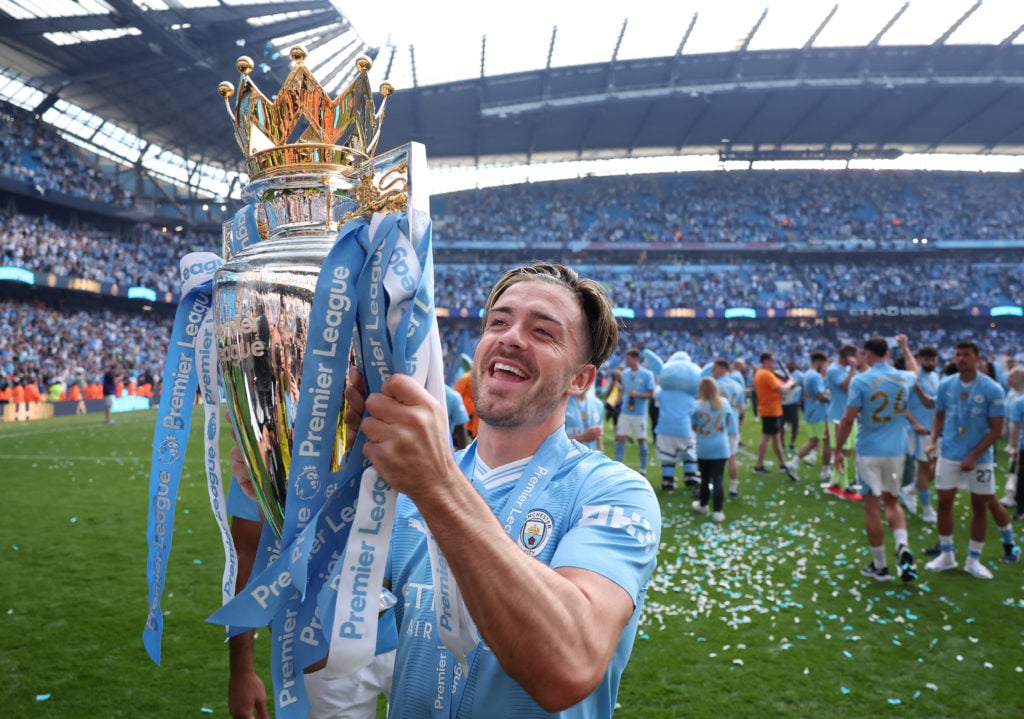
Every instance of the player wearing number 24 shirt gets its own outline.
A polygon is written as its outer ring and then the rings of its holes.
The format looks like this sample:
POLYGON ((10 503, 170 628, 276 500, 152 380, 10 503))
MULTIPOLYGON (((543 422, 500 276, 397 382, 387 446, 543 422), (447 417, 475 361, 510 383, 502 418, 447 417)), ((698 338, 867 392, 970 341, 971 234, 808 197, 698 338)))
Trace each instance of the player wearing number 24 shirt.
MULTIPOLYGON (((856 441, 856 472, 867 489, 863 496, 866 532, 873 561, 861 570, 861 574, 880 581, 891 580, 885 553, 882 511, 893 532, 900 575, 905 582, 916 579, 917 571, 912 554, 909 549, 905 515, 897 499, 903 472, 906 450, 905 416, 909 395, 917 381, 918 369, 915 359, 908 349, 907 337, 901 334, 895 338, 904 355, 908 371, 897 370, 888 364, 889 350, 887 339, 879 336, 871 337, 864 345, 864 360, 869 370, 853 377, 849 384, 846 408, 837 430, 837 446, 842 448, 855 422, 859 417, 859 428, 856 441)), ((842 471, 845 459, 842 453, 837 453, 835 460, 837 471, 842 471)))

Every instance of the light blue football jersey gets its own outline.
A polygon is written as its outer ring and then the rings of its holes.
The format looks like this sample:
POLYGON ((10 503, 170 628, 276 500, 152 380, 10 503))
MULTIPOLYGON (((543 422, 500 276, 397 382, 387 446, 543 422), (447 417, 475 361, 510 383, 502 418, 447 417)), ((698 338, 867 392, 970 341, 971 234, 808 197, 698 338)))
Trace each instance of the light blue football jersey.
POLYGON ((620 412, 627 415, 645 416, 648 412, 648 398, 630 398, 630 391, 645 392, 653 391, 656 385, 654 373, 643 367, 639 367, 635 370, 628 368, 624 369, 621 374, 621 380, 623 388, 623 395, 620 412))
MULTIPOLYGON (((936 398, 936 409, 944 411, 945 417, 942 435, 942 458, 953 460, 962 460, 975 449, 989 431, 991 418, 1005 417, 1004 393, 999 384, 987 376, 979 373, 972 382, 965 385, 957 374, 945 378, 940 382, 936 398)), ((992 464, 995 458, 991 445, 978 459, 977 464, 992 464)))
POLYGON ((884 362, 877 362, 871 369, 854 377, 849 386, 847 407, 860 409, 855 450, 859 456, 882 457, 905 456, 907 449, 907 442, 905 414, 908 404, 908 396, 917 380, 912 372, 897 370, 884 362))
POLYGON ((827 416, 828 421, 837 422, 842 419, 847 405, 848 391, 840 388, 840 384, 845 381, 850 369, 833 362, 826 372, 825 383, 830 395, 827 416))
MULTIPOLYGON (((930 430, 936 408, 928 408, 924 406, 916 391, 911 391, 909 401, 908 410, 920 423, 930 430)), ((937 371, 926 372, 922 370, 917 383, 924 393, 934 399, 938 390, 940 379, 937 371)), ((908 426, 909 431, 913 433, 913 428, 908 426)))
POLYGON ((803 404, 805 421, 809 423, 818 423, 826 421, 828 413, 828 403, 819 399, 817 395, 825 392, 825 381, 817 371, 812 368, 807 370, 804 375, 803 404))
POLYGON ((728 459, 730 455, 728 435, 739 433, 735 414, 731 406, 724 402, 720 408, 714 409, 704 401, 698 401, 694 407, 692 414, 692 420, 696 437, 696 451, 698 459, 728 459))
MULTIPOLYGON (((449 705, 440 715, 464 719, 528 719, 536 717, 558 717, 564 719, 595 719, 612 716, 622 672, 631 652, 649 577, 655 565, 661 525, 659 503, 647 479, 598 452, 589 451, 581 444, 572 442, 563 462, 533 501, 528 515, 535 517, 514 540, 520 548, 551 567, 576 567, 595 572, 618 584, 633 598, 634 609, 600 685, 590 695, 566 711, 552 714, 543 710, 522 687, 504 672, 494 654, 483 641, 468 655, 468 674, 459 678, 460 690, 456 695, 438 679, 456 666, 456 660, 442 645, 437 633, 432 577, 422 518, 410 499, 400 494, 388 570, 393 590, 400 600, 396 608, 400 630, 389 716, 397 718, 433 716, 436 700, 449 705), (541 529, 527 541, 523 536, 528 526, 541 529)), ((491 470, 477 460, 473 466, 474 484, 493 509, 503 506, 527 465, 527 459, 491 470)), ((531 586, 506 588, 525 602, 531 602, 531 586)), ((456 454, 461 461, 466 451, 456 454)))

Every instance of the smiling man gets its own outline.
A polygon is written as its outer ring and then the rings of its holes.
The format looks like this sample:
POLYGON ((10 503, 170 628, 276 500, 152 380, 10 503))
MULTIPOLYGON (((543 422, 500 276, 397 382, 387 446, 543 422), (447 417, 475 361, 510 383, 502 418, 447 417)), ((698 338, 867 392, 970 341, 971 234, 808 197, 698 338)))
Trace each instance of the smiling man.
POLYGON ((485 308, 482 334, 473 363, 474 400, 480 420, 478 437, 465 451, 451 455, 443 409, 426 390, 408 376, 394 375, 364 401, 358 380, 347 391, 350 424, 367 411, 361 425, 368 440, 365 455, 401 495, 390 557, 389 581, 398 598, 399 643, 390 708, 390 716, 529 717, 610 717, 613 711, 620 678, 630 654, 648 580, 655 564, 661 524, 659 506, 649 483, 639 474, 567 437, 563 423, 569 397, 586 391, 617 342, 617 325, 603 288, 562 265, 536 264, 507 271, 492 291, 485 308), (480 638, 462 666, 438 639, 435 601, 447 609, 451 596, 435 596, 427 532, 441 550, 480 638))

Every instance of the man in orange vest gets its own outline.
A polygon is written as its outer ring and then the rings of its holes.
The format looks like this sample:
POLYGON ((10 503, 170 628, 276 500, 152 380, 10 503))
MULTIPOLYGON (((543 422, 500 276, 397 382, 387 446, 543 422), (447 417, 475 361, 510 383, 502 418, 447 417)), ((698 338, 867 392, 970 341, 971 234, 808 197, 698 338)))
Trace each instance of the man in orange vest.
POLYGON ((475 411, 475 407, 473 399, 471 372, 466 372, 454 383, 453 388, 462 396, 466 411, 469 416, 469 421, 465 424, 467 432, 471 438, 476 436, 479 421, 475 411))

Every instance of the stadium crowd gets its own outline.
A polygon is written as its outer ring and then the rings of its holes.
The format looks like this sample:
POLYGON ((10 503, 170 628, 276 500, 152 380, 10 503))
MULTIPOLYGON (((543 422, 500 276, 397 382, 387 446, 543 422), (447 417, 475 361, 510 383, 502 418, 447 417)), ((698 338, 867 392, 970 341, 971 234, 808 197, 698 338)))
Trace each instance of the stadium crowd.
POLYGON ((66 142, 33 115, 4 104, 0 108, 0 174, 32 186, 40 195, 55 192, 101 204, 130 208, 134 203, 133 196, 118 183, 93 166, 77 157, 66 142))
POLYGON ((640 242, 644 243, 783 244, 831 244, 852 247, 865 242, 877 247, 921 237, 936 240, 980 240, 1016 238, 1024 218, 1018 185, 1010 174, 840 171, 745 171, 607 178, 532 184, 451 194, 434 207, 439 243, 460 241, 493 244, 507 242, 525 248, 542 241, 578 246, 588 243, 640 242))
POLYGON ((109 310, 57 309, 38 302, 30 303, 12 300, 0 300, 0 388, 33 385, 41 398, 45 398, 50 387, 58 384, 67 389, 77 385, 85 399, 90 387, 100 384, 105 370, 113 363, 124 371, 126 383, 158 385, 170 339, 171 322, 163 318, 140 314, 117 313, 109 310))
MULTIPOLYGON (((436 304, 454 317, 475 317, 489 287, 512 258, 521 262, 542 255, 567 263, 604 284, 615 305, 636 310, 744 306, 780 309, 795 307, 842 308, 884 306, 942 309, 1021 303, 1024 287, 1012 252, 860 252, 917 237, 965 241, 1018 237, 1024 222, 1024 206, 1015 177, 996 174, 886 172, 792 172, 727 172, 586 179, 463 192, 433 198, 436 304), (674 243, 668 251, 617 250, 623 243, 674 243), (801 249, 784 252, 730 252, 737 244, 775 246, 801 249), (474 249, 484 244, 501 248, 506 260, 483 262, 474 249), (722 252, 691 252, 686 242, 720 245, 722 252), (849 249, 841 254, 814 251, 815 246, 849 249)), ((177 260, 189 251, 219 249, 219 234, 177 233, 142 224, 117 234, 76 219, 73 224, 18 211, 13 200, 0 213, 0 266, 174 293, 179 286, 177 260)), ((61 310, 4 301, 0 315, 0 367, 7 378, 31 377, 43 386, 55 377, 93 379, 112 357, 121 360, 130 374, 160 373, 168 322, 157 318, 61 310)), ((717 356, 752 358, 769 345, 783 358, 805 362, 811 351, 864 340, 859 325, 763 325, 751 331, 688 323, 680 329, 637 330, 628 341, 667 355, 681 348, 703 363, 717 356)), ((0 173, 18 180, 111 204, 130 202, 130 196, 80 160, 58 136, 28 114, 10 110, 0 128, 0 173)), ((1016 356, 1024 346, 1020 332, 999 328, 975 337, 990 355, 1016 356)), ((970 331, 921 320, 920 340, 948 350, 970 331)), ((462 329, 448 346, 451 356, 472 351, 472 333, 462 329)), ((621 347, 610 365, 622 364, 621 347)))
POLYGON ((191 233, 177 234, 146 225, 137 226, 130 240, 85 224, 70 228, 47 217, 0 211, 0 266, 14 266, 38 273, 51 273, 58 276, 73 277, 105 283, 147 287, 161 293, 175 292, 179 289, 178 264, 180 257, 189 252, 213 247, 213 236, 191 233))

